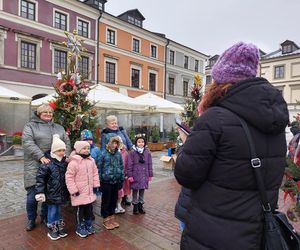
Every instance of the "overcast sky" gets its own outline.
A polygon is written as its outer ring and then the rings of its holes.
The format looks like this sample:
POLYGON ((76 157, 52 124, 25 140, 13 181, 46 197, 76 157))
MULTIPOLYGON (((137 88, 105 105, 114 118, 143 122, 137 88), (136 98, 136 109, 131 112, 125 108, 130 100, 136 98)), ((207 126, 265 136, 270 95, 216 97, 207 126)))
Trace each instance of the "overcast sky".
POLYGON ((300 0, 187 0, 183 1, 177 0, 108 0, 106 6, 106 11, 114 15, 118 15, 130 9, 138 8, 145 18, 144 27, 149 30, 166 34, 171 39, 209 55, 219 54, 234 43, 240 41, 250 42, 254 43, 265 52, 271 52, 279 48, 279 44, 287 39, 295 41, 300 46, 300 0))

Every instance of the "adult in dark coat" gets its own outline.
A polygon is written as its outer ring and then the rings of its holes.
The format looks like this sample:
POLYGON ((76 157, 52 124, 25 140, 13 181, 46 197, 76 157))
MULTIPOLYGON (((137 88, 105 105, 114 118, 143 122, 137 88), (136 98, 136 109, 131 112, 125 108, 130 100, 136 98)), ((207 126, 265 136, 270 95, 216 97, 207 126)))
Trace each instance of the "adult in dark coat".
POLYGON ((286 165, 285 157, 286 153, 285 128, 288 123, 288 115, 287 106, 280 92, 265 79, 256 77, 259 55, 258 49, 253 44, 238 43, 231 47, 220 56, 212 71, 213 82, 206 94, 203 106, 205 111, 197 120, 192 132, 187 138, 180 132, 184 144, 179 151, 175 168, 175 177, 181 185, 192 190, 186 225, 181 242, 181 249, 218 250, 255 250, 262 249, 261 242, 263 231, 263 214, 253 170, 250 164, 250 156, 248 143, 243 129, 236 115, 243 118, 247 122, 254 141, 257 153, 262 162, 262 171, 269 201, 273 210, 276 208, 279 190, 286 165))

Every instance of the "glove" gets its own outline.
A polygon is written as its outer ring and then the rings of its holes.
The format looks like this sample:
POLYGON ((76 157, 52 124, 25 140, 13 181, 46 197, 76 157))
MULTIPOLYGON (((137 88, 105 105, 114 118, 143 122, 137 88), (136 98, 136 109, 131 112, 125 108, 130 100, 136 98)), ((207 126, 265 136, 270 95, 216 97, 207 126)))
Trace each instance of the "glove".
POLYGON ((118 190, 121 190, 123 187, 123 181, 119 182, 118 183, 118 190))
POLYGON ((148 180, 151 181, 152 181, 152 177, 149 177, 148 180))
POLYGON ((93 190, 94 194, 96 194, 96 196, 101 196, 102 192, 101 194, 100 187, 94 187, 93 190))
POLYGON ((76 197, 80 195, 80 194, 81 193, 77 192, 71 195, 74 197, 76 197))
POLYGON ((133 177, 129 177, 128 180, 130 183, 134 182, 134 178, 133 177))
POLYGON ((35 197, 36 201, 45 202, 46 200, 45 194, 41 193, 40 194, 36 194, 35 197))

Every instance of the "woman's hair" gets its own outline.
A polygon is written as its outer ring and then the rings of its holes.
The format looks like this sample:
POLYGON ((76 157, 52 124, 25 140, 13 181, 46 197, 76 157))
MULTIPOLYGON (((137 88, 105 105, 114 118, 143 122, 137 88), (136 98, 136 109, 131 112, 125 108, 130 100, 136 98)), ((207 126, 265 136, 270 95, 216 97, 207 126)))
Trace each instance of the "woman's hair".
POLYGON ((214 106, 214 105, 224 97, 229 89, 231 88, 233 84, 232 83, 218 84, 214 82, 212 82, 205 93, 205 97, 202 104, 201 103, 203 110, 204 111, 210 107, 214 106))
POLYGON ((53 108, 49 105, 47 104, 44 104, 40 105, 37 109, 37 114, 39 117, 41 113, 46 112, 48 111, 53 112, 53 108))
POLYGON ((109 123, 113 121, 117 121, 117 117, 114 115, 109 115, 108 117, 107 115, 105 122, 107 126, 108 124, 109 123))

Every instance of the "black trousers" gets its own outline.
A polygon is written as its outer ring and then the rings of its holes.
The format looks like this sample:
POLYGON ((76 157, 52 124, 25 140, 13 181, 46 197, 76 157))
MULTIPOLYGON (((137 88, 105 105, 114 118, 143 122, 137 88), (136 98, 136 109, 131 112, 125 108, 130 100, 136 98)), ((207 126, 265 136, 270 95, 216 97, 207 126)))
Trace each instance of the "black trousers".
POLYGON ((102 181, 101 186, 102 195, 101 210, 101 215, 104 219, 105 218, 114 214, 118 197, 118 184, 113 184, 103 183, 102 181))
POLYGON ((92 221, 93 219, 93 207, 92 203, 89 204, 81 205, 77 207, 76 216, 76 221, 78 225, 84 221, 92 221))

